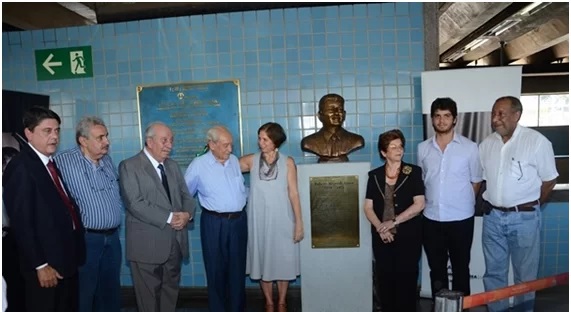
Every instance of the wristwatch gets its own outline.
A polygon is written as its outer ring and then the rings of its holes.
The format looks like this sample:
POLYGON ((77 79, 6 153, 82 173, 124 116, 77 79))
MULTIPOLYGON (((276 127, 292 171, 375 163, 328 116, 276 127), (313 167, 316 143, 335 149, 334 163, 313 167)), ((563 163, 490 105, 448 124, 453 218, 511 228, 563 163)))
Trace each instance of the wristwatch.
POLYGON ((399 224, 397 221, 396 217, 392 220, 394 224, 394 227, 397 228, 399 224))

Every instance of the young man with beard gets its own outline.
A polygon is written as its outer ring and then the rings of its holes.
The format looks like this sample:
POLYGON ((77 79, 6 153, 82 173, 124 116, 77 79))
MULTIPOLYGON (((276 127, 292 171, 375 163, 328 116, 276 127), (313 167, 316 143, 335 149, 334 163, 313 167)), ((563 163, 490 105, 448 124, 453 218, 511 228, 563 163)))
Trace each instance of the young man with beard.
POLYGON ((110 144, 107 128, 101 118, 93 116, 88 116, 81 119, 76 127, 76 140, 77 146, 58 154, 55 159, 72 196, 76 201, 81 212, 81 218, 86 228, 85 238, 86 250, 86 263, 79 268, 79 312, 120 312, 120 270, 122 254, 118 228, 121 224, 123 206, 119 190, 118 173, 108 153, 110 144))
POLYGON ((435 135, 419 144, 417 159, 418 165, 422 168, 426 195, 426 206, 423 213, 423 243, 430 270, 431 288, 433 298, 440 289, 449 289, 448 271, 447 266, 449 257, 452 267, 452 290, 461 291, 466 295, 470 295, 470 284, 469 269, 471 245, 473 240, 475 201, 482 179, 482 172, 477 144, 453 130, 457 120, 457 105, 451 98, 438 98, 431 104, 431 117, 435 135))

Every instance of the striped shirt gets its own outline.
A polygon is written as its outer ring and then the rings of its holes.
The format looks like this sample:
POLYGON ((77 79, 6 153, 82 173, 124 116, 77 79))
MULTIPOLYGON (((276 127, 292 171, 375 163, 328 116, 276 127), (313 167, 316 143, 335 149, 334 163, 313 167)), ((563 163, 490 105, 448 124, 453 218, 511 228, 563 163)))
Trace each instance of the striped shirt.
POLYGON ((110 156, 106 155, 99 160, 99 164, 96 165, 84 156, 78 146, 73 148, 59 153, 54 159, 71 194, 79 207, 84 225, 87 229, 109 229, 118 227, 121 223, 123 207, 118 182, 119 176, 110 156))

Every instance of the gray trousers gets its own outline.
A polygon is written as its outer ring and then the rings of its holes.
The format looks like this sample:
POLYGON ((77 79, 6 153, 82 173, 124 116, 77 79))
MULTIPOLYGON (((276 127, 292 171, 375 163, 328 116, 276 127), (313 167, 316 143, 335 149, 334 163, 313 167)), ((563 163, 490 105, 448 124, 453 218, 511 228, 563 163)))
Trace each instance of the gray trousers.
POLYGON ((178 298, 179 286, 181 271, 182 254, 178 242, 174 239, 169 257, 165 263, 161 264, 150 264, 133 261, 130 262, 133 283, 139 312, 175 312, 178 298))

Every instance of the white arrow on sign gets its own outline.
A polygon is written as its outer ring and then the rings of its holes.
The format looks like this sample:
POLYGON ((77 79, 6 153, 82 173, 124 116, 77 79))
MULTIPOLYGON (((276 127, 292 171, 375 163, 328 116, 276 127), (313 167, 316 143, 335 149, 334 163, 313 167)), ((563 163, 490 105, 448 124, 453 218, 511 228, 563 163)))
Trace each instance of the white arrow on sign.
POLYGON ((50 62, 54 56, 54 55, 50 53, 50 54, 47 58, 43 63, 42 65, 46 68, 51 75, 54 75, 55 73, 53 69, 50 67, 61 66, 62 66, 62 62, 50 62))

